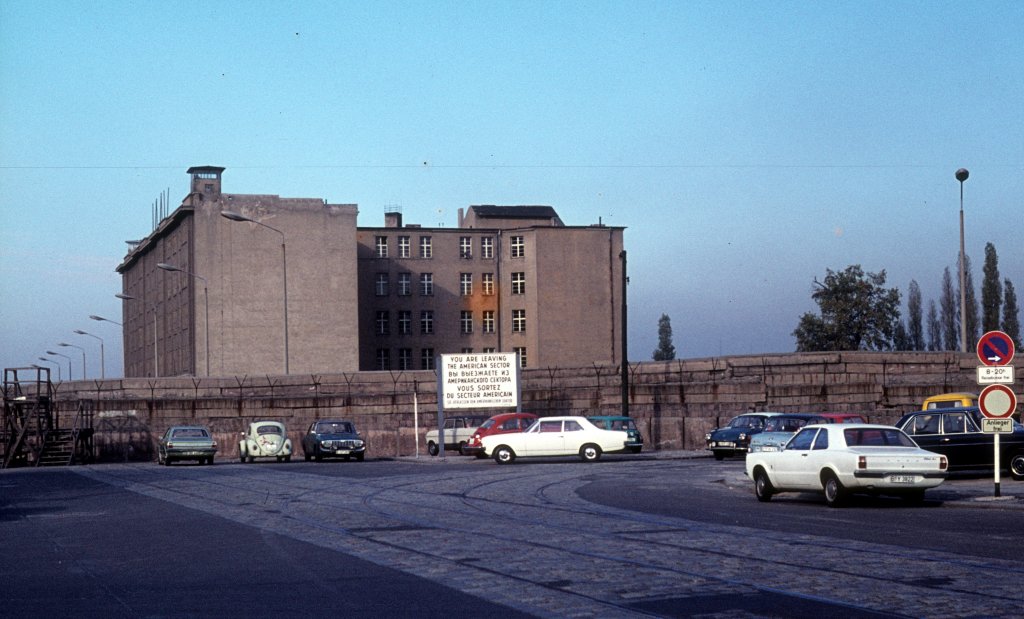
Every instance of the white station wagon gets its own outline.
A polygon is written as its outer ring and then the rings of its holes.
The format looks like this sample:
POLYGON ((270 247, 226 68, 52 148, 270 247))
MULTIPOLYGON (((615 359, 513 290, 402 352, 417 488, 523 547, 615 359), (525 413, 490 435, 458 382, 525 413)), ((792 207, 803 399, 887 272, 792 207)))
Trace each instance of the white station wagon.
POLYGON ((779 451, 763 451, 748 453, 746 457, 746 474, 753 480, 756 497, 763 502, 769 501, 774 494, 781 492, 823 492, 828 506, 839 506, 849 494, 858 493, 896 495, 917 503, 923 500, 925 490, 940 485, 946 477, 948 465, 947 457, 920 449, 908 436, 895 427, 869 424, 822 424, 805 426, 779 451))
POLYGON ((485 455, 491 457, 500 464, 510 464, 518 457, 577 456, 587 462, 597 461, 605 453, 625 452, 628 443, 632 444, 626 431, 616 431, 599 428, 585 417, 577 416, 540 418, 523 433, 485 435, 481 440, 485 455))

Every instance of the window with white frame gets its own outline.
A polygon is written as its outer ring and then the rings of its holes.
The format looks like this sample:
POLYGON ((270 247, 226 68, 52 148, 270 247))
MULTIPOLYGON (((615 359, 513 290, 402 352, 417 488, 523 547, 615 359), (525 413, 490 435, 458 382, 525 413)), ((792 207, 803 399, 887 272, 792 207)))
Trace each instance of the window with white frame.
POLYGON ((412 348, 402 348, 397 352, 399 353, 398 362, 400 370, 412 370, 412 348))
POLYGON ((483 333, 495 333, 495 310, 484 310, 482 313, 482 329, 483 333))
POLYGON ((512 258, 521 258, 525 257, 525 248, 524 237, 520 235, 510 236, 510 250, 512 258))
POLYGON ((389 312, 386 310, 379 310, 375 312, 375 331, 376 335, 389 335, 389 312))
POLYGON ((472 237, 466 236, 460 237, 459 254, 460 258, 467 259, 472 258, 472 237))
POLYGON ((425 348, 421 350, 421 362, 420 360, 421 369, 426 370, 433 370, 435 365, 434 352, 434 348, 425 348))
POLYGON ((433 296, 433 278, 432 273, 420 273, 420 296, 433 296))
POLYGON ((380 371, 391 370, 390 359, 390 349, 382 348, 376 350, 376 369, 380 371))
POLYGON ((461 350, 461 354, 472 354, 473 352, 473 348, 471 347, 463 347, 461 350))
POLYGON ((375 281, 375 292, 376 296, 387 296, 389 293, 389 273, 377 273, 375 281))
POLYGON ((428 236, 423 236, 419 238, 420 248, 420 258, 428 259, 432 257, 432 237, 428 236))
POLYGON ((519 358, 519 368, 527 368, 527 351, 526 347, 514 347, 513 352, 517 354, 519 358))
POLYGON ((398 296, 408 296, 412 294, 411 289, 411 284, 412 280, 411 273, 398 273, 398 296))
POLYGON ((375 236, 376 258, 388 258, 388 237, 384 236, 375 236))
POLYGON ((420 332, 425 335, 434 333, 434 312, 431 310, 422 310, 420 313, 420 332))
POLYGON ((460 316, 460 329, 462 334, 471 334, 473 331, 473 314, 471 310, 462 310, 460 316))
POLYGON ((521 333, 526 331, 526 309, 514 309, 512 312, 512 331, 521 333))
POLYGON ((485 354, 491 354, 496 352, 496 348, 492 347, 485 347, 482 352, 485 354))
POLYGON ((398 240, 399 258, 407 258, 411 257, 411 244, 409 236, 399 236, 398 240))
POLYGON ((525 293, 526 280, 524 272, 513 272, 511 275, 511 290, 512 294, 520 295, 525 293))
POLYGON ((411 321, 412 313, 408 310, 399 310, 398 315, 398 331, 400 335, 407 335, 411 334, 411 321))
POLYGON ((460 273, 460 292, 462 296, 471 296, 473 292, 472 279, 472 273, 460 273))
POLYGON ((494 255, 494 241, 493 237, 483 237, 480 239, 481 249, 481 257, 484 259, 493 259, 494 255))
POLYGON ((494 294, 494 273, 481 273, 482 287, 482 294, 490 296, 494 294))

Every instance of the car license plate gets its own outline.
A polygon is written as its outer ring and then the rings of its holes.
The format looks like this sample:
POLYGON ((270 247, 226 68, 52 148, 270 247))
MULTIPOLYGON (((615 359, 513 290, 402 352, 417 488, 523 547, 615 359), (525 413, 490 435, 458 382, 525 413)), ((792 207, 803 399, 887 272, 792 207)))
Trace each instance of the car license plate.
POLYGON ((337 451, 336 449, 336 454, 341 455, 348 455, 350 452, 350 450, 342 449, 338 449, 337 451))
POLYGON ((909 475, 891 475, 887 478, 890 483, 901 484, 911 484, 915 482, 915 476, 909 475))

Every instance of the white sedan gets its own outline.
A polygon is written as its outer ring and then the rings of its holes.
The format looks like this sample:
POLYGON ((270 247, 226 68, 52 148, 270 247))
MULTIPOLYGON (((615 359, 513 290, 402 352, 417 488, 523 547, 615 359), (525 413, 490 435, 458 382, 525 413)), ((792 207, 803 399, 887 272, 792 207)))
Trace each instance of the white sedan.
POLYGON ((766 503, 777 492, 823 492, 828 506, 839 506, 850 493, 861 493, 896 495, 915 502, 923 501, 925 489, 937 487, 946 477, 948 463, 945 456, 922 450, 903 432, 891 426, 864 424, 821 424, 804 426, 780 451, 765 451, 749 453, 746 457, 746 475, 752 479, 757 499, 766 503))
POLYGON ((578 416, 540 418, 523 433, 486 435, 480 440, 485 454, 501 464, 510 464, 518 457, 536 457, 577 455, 586 462, 597 461, 603 453, 627 451, 628 432, 607 430, 597 427, 586 418, 578 416))

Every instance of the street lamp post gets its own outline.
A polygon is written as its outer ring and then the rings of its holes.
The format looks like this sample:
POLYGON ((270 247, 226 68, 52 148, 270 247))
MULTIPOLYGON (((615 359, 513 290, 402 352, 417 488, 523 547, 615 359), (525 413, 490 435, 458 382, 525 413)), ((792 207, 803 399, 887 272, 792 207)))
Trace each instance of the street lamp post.
POLYGON ((83 380, 87 379, 86 362, 86 356, 84 347, 83 347, 68 343, 62 342, 57 345, 63 347, 72 347, 77 348, 82 351, 82 362, 83 366, 82 375, 83 380))
POLYGON ((955 178, 960 182, 960 211, 959 215, 960 227, 960 245, 959 268, 960 296, 960 330, 961 352, 966 353, 968 350, 966 316, 965 262, 964 218, 963 201, 963 183, 969 178, 969 171, 964 168, 959 168, 955 174, 955 178))
POLYGON ((71 365, 71 358, 68 356, 58 352, 50 350, 46 350, 47 354, 52 355, 64 357, 68 360, 69 374, 69 381, 73 380, 73 377, 71 365))
MULTIPOLYGON (((159 377, 158 360, 158 351, 157 322, 158 316, 156 303, 148 303, 153 312, 153 320, 154 336, 153 340, 154 358, 154 377, 159 377)), ((114 295, 121 300, 143 300, 131 295, 118 293, 114 295)))
POLYGON ((76 334, 89 336, 99 340, 101 349, 101 379, 105 379, 105 359, 104 340, 100 337, 82 330, 74 330, 73 332, 76 334))
POLYGON ((58 382, 62 382, 62 376, 61 367, 60 363, 48 358, 44 357, 38 357, 39 360, 48 363, 52 363, 56 365, 58 370, 58 382))
POLYGON ((206 376, 210 375, 209 317, 208 283, 206 278, 180 267, 167 263, 158 263, 157 267, 165 271, 186 273, 192 277, 202 280, 204 288, 205 322, 205 329, 206 367, 206 376))
POLYGON ((123 326, 123 324, 103 317, 95 315, 90 315, 89 318, 93 320, 109 322, 118 326, 123 326))
POLYGON ((226 210, 222 210, 221 215, 229 220, 239 222, 248 222, 253 223, 273 231, 281 235, 281 241, 283 270, 283 308, 284 330, 284 361, 285 373, 287 376, 290 372, 289 337, 288 316, 288 296, 287 273, 286 241, 285 234, 280 230, 249 217, 236 212, 226 210))

